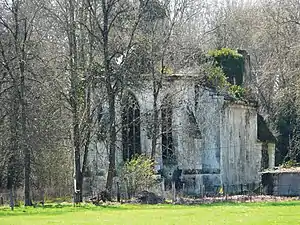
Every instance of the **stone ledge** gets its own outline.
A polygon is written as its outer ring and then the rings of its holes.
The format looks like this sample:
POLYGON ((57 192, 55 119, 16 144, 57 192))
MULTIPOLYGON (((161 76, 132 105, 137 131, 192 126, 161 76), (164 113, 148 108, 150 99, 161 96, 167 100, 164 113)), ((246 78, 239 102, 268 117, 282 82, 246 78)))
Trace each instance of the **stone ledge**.
POLYGON ((220 172, 220 169, 183 169, 182 172, 183 175, 189 175, 204 174, 220 174, 221 170, 220 172))

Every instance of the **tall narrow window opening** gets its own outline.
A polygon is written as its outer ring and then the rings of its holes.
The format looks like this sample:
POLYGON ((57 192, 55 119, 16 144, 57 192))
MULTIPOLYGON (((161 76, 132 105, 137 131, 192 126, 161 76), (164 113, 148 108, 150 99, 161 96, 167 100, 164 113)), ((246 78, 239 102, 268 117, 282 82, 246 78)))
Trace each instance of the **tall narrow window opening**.
POLYGON ((123 100, 122 109, 122 138, 123 156, 123 160, 126 161, 132 159, 133 156, 137 154, 141 154, 140 125, 140 109, 137 101, 135 97, 132 93, 127 93, 127 94, 123 100))
POLYGON ((170 164, 174 163, 176 159, 175 160, 174 148, 172 130, 172 102, 169 96, 166 96, 162 103, 161 117, 162 121, 162 127, 161 125, 162 133, 162 155, 163 163, 166 164, 170 164))

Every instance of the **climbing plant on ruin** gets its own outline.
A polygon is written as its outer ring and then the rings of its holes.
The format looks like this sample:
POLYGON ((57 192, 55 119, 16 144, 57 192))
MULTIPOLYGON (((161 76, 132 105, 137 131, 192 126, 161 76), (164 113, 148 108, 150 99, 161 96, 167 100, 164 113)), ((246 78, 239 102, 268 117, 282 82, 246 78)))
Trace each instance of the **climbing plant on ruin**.
POLYGON ((244 60, 243 56, 236 51, 231 49, 223 48, 219 50, 213 50, 208 52, 208 58, 205 60, 213 63, 208 65, 205 69, 206 73, 205 82, 204 80, 205 86, 215 89, 219 92, 223 93, 227 93, 234 98, 239 99, 244 99, 246 94, 246 89, 241 86, 242 85, 244 68, 244 60))
POLYGON ((235 84, 240 85, 243 83, 244 61, 244 60, 243 56, 236 51, 228 48, 224 48, 220 49, 214 50, 208 52, 208 55, 213 58, 214 61, 216 65, 217 66, 221 68, 228 78, 228 80, 231 84, 235 84))

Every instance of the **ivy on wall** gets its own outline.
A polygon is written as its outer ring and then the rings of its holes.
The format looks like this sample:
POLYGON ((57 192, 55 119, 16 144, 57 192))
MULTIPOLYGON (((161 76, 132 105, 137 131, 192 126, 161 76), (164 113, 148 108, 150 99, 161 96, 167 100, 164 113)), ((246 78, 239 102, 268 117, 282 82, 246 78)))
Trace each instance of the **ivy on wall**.
POLYGON ((205 85, 215 89, 219 92, 226 92, 231 96, 236 99, 244 99, 246 94, 246 90, 241 86, 243 82, 244 64, 244 60, 243 56, 236 51, 231 49, 225 48, 221 48, 223 49, 209 51, 208 55, 213 59, 213 65, 207 68, 206 70, 208 74, 206 78, 205 85))

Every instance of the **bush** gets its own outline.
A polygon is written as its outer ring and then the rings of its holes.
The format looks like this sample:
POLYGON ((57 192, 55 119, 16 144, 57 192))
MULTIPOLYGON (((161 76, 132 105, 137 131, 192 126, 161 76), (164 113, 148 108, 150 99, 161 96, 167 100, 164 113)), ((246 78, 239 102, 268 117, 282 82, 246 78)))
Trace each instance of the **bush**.
POLYGON ((220 48, 222 49, 210 50, 208 53, 208 55, 213 57, 216 58, 221 57, 219 58, 230 57, 234 59, 240 59, 244 57, 235 50, 228 48, 220 48))
POLYGON ((153 187, 156 182, 155 173, 153 167, 154 169, 154 163, 152 159, 144 155, 140 155, 133 157, 131 160, 126 162, 123 167, 122 170, 120 178, 121 178, 121 182, 126 189, 127 191, 128 197, 130 198, 134 196, 139 192, 144 190, 148 190, 149 188, 153 187))
POLYGON ((207 86, 215 88, 219 91, 222 90, 227 89, 230 84, 227 80, 227 78, 226 76, 220 67, 218 67, 212 66, 214 67, 209 67, 207 70, 208 75, 207 79, 208 83, 205 85, 209 85, 207 86))
POLYGON ((236 99, 244 99, 246 95, 246 89, 238 85, 234 85, 229 82, 228 81, 226 76, 222 70, 222 68, 213 66, 206 69, 207 74, 208 74, 205 85, 209 87, 213 88, 219 92, 226 92, 230 95, 236 99))
POLYGON ((239 99, 243 99, 245 96, 246 90, 240 86, 236 85, 231 85, 229 88, 229 93, 235 97, 235 98, 239 99))
POLYGON ((236 51, 231 49, 225 48, 221 48, 223 49, 220 49, 209 51, 208 55, 214 59, 216 63, 216 66, 221 67, 223 71, 226 75, 228 78, 230 83, 234 85, 233 81, 235 80, 235 84, 240 85, 242 85, 243 81, 244 64, 244 60, 243 56, 236 51))

